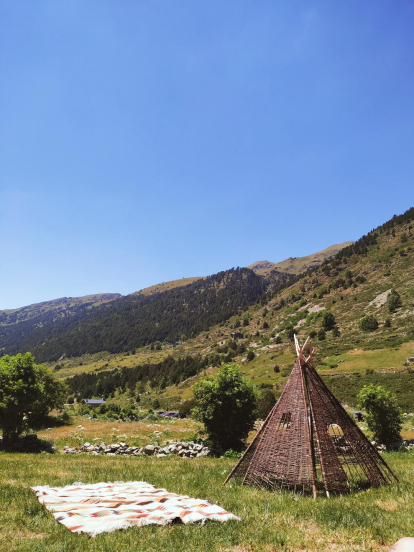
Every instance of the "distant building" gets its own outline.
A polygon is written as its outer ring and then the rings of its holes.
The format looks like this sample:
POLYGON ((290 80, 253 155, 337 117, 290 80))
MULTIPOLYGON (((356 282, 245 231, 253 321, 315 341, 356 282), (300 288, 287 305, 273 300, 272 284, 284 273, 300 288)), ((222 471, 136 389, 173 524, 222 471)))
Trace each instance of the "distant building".
POLYGON ((83 404, 91 406, 99 406, 103 404, 106 404, 106 401, 103 399, 83 399, 83 404))

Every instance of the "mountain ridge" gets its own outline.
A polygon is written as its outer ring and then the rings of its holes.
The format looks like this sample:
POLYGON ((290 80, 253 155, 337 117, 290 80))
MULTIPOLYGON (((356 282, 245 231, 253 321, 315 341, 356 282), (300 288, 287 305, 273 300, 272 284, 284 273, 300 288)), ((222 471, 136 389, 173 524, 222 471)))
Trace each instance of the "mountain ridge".
POLYGON ((247 266, 256 273, 266 276, 271 270, 276 270, 279 272, 283 272, 296 275, 307 270, 319 265, 324 261, 336 255, 340 250, 353 244, 353 241, 347 241, 339 244, 334 244, 323 250, 303 257, 290 257, 281 262, 259 261, 247 266))

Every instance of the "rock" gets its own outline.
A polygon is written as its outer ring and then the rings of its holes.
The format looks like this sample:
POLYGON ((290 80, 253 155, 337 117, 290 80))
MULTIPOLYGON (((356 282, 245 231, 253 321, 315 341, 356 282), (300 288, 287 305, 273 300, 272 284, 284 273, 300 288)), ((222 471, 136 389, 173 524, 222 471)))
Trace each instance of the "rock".
POLYGON ((165 457, 167 455, 163 453, 158 453, 156 456, 159 458, 165 457))
POLYGON ((407 363, 409 364, 414 363, 414 357, 408 357, 407 359, 407 363))
POLYGON ((410 537, 403 537, 390 547, 388 552, 414 552, 414 538, 410 537))
POLYGON ((153 455, 155 451, 155 447, 152 445, 146 445, 148 446, 144 447, 143 452, 148 455, 153 455))
POLYGON ((85 442, 83 446, 85 448, 87 448, 91 446, 91 443, 87 442, 85 442))

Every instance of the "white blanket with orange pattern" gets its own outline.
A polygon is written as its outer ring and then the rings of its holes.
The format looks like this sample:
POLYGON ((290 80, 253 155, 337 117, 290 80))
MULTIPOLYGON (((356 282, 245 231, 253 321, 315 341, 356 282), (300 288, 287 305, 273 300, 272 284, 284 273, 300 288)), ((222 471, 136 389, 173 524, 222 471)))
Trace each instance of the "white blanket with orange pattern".
POLYGON ((108 532, 133 526, 141 526, 149 524, 165 525, 177 521, 184 523, 203 522, 207 520, 223 521, 234 520, 241 521, 237 516, 206 500, 195 499, 169 492, 144 482, 124 482, 88 484, 77 483, 64 487, 37 486, 31 488, 37 496, 40 503, 53 513, 55 519, 67 527, 71 532, 86 533, 93 536, 103 532, 108 532))

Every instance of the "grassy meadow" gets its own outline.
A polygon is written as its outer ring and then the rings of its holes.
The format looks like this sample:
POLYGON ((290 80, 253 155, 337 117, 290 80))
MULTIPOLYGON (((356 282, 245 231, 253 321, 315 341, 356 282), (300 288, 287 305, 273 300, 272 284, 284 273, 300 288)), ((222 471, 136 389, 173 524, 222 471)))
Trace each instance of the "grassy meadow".
POLYGON ((74 446, 80 445, 87 441, 94 442, 117 443, 124 440, 131 446, 144 446, 148 444, 161 445, 182 440, 190 440, 198 430, 198 424, 190 419, 174 419, 158 417, 155 421, 144 420, 137 422, 120 422, 116 420, 111 421, 89 420, 85 417, 75 416, 71 419, 70 425, 64 425, 36 431, 39 438, 50 442, 55 446, 62 449, 65 445, 74 446))
POLYGON ((388 453, 385 458, 398 475, 400 482, 388 487, 383 487, 336 498, 319 498, 315 501, 306 497, 260 491, 232 481, 224 488, 222 483, 235 461, 227 459, 199 458, 195 459, 134 457, 72 456, 0 453, 0 550, 18 552, 65 552, 82 551, 111 552, 115 550, 166 552, 229 552, 314 551, 353 552, 384 551, 400 537, 414 535, 414 455, 407 453, 388 453), (150 526, 117 531, 92 538, 71 533, 54 519, 38 501, 28 487, 39 485, 63 486, 78 481, 89 482, 143 480, 170 491, 213 501, 241 518, 241 522, 208 522, 204 525, 192 525, 150 526))

